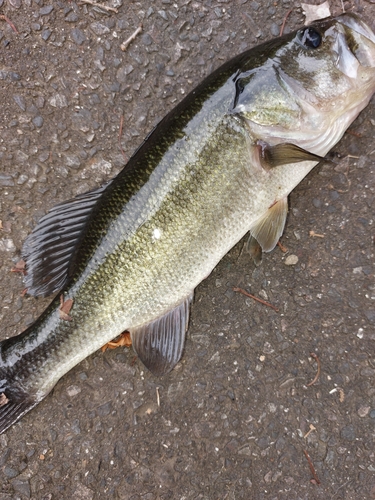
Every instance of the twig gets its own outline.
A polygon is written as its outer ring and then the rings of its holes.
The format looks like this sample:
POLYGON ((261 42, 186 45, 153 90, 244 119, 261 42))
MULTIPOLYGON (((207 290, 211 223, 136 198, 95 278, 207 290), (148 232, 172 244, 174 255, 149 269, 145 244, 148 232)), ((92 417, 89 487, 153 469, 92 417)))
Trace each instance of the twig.
POLYGON ((137 356, 134 356, 131 362, 131 365, 132 367, 135 363, 137 359, 137 356))
POLYGON ((143 25, 141 24, 127 40, 120 45, 121 50, 124 51, 125 51, 130 44, 142 30, 143 29, 143 25))
POLYGON ((124 151, 123 150, 121 143, 121 140, 123 129, 124 116, 122 114, 120 118, 120 123, 118 139, 119 147, 122 154, 124 158, 125 162, 128 162, 128 158, 124 151))
POLYGON ((315 233, 315 232, 316 231, 312 230, 310 231, 309 232, 309 236, 312 237, 316 237, 323 238, 326 237, 322 234, 315 233))
POLYGON ((349 479, 349 480, 342 484, 336 491, 333 495, 330 500, 333 500, 334 498, 340 490, 341 489, 347 485, 347 484, 351 482, 351 479, 349 479))
POLYGON ((107 11, 111 11, 117 13, 118 13, 118 9, 113 7, 108 6, 98 3, 93 0, 81 0, 81 3, 84 3, 89 4, 93 6, 95 6, 107 11))
POLYGON ((19 34, 19 33, 14 25, 6 15, 0 15, 0 18, 1 20, 5 20, 9 25, 15 33, 19 34))
POLYGON ((345 394, 343 389, 339 387, 335 388, 328 392, 330 393, 328 394, 332 394, 336 392, 339 392, 339 400, 342 404, 345 400, 345 394))
POLYGON ((280 249, 283 253, 287 253, 288 251, 288 249, 283 245, 282 244, 279 240, 277 244, 278 245, 280 249))
POLYGON ((319 359, 317 355, 314 353, 310 353, 310 356, 314 358, 317 363, 317 372, 313 380, 308 384, 307 383, 307 387, 311 386, 316 383, 320 375, 321 368, 321 364, 319 359))
POLYGON ((317 429, 312 425, 314 424, 310 424, 309 428, 310 427, 309 431, 302 437, 305 439, 315 430, 317 429))
POLYGON ((317 475, 314 467, 310 457, 307 451, 305 450, 303 450, 304 454, 305 454, 306 458, 308 461, 311 473, 312 474, 314 479, 319 486, 320 482, 320 481, 317 475))
POLYGON ((351 135, 356 136, 354 137, 361 138, 362 136, 362 134, 354 131, 352 130, 347 130, 346 132, 351 135))
POLYGON ((287 13, 284 18, 283 23, 280 30, 280 36, 282 36, 285 26, 288 16, 291 14, 292 10, 291 8, 287 13))
POLYGON ((273 309, 277 312, 280 310, 271 304, 251 294, 242 289, 237 287, 233 287, 233 291, 236 292, 238 292, 259 302, 273 309))
POLYGON ((156 388, 157 404, 159 408, 160 406, 160 398, 159 391, 159 387, 156 387, 156 388))

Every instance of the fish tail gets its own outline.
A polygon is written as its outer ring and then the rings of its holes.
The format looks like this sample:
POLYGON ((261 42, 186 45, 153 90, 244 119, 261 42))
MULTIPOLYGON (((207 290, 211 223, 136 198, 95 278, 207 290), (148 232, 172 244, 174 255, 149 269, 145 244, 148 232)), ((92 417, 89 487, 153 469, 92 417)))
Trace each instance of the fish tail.
POLYGON ((29 394, 19 387, 17 383, 11 381, 11 378, 5 369, 0 368, 0 434, 1 434, 12 425, 19 420, 22 416, 33 408, 38 402, 31 398, 29 394))

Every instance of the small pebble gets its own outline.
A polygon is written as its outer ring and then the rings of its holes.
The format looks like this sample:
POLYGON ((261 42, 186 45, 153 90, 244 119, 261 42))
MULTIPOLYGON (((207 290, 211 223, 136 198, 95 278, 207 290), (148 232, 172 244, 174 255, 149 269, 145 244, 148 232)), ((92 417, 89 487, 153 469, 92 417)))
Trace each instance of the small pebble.
POLYGON ((168 21, 168 17, 166 12, 163 10, 159 10, 158 13, 164 20, 168 21))
POLYGON ((322 205, 322 201, 320 199, 316 198, 315 197, 312 201, 313 204, 315 208, 320 208, 322 205))
POLYGON ((38 128, 41 128, 43 125, 44 121, 42 117, 40 116, 36 116, 32 121, 34 125, 38 128))
POLYGON ((343 439, 347 441, 354 441, 356 436, 355 430, 354 426, 350 424, 342 428, 340 434, 342 438, 343 439))
POLYGON ((297 256, 292 254, 293 255, 289 255, 285 260, 285 265, 292 266, 297 264, 299 259, 298 258, 297 256))
POLYGON ((39 12, 41 16, 50 14, 54 8, 54 6, 52 5, 48 5, 43 7, 39 10, 39 12))
POLYGON ((11 481, 11 483, 15 491, 23 496, 27 498, 30 498, 31 494, 30 486, 28 481, 24 481, 16 478, 11 481))
POLYGON ((0 172, 0 186, 14 186, 14 181, 12 176, 8 174, 1 174, 0 172))
POLYGON ((370 410, 370 407, 368 406, 361 406, 357 411, 358 415, 362 418, 368 415, 370 410))
POLYGON ((25 100, 23 96, 17 94, 13 96, 13 98, 17 105, 20 107, 22 111, 25 111, 26 109, 26 105, 25 100))
POLYGON ((272 35, 276 37, 279 36, 280 32, 280 28, 279 27, 276 23, 272 23, 271 26, 270 31, 272 35))
POLYGON ((102 35, 106 34, 110 32, 110 29, 106 26, 104 24, 97 22, 95 22, 90 24, 90 28, 94 33, 95 34, 99 36, 102 35))
POLYGON ((71 30, 70 34, 71 38, 77 45, 81 45, 86 41, 86 37, 84 33, 79 29, 77 28, 75 28, 71 30))
POLYGON ((148 33, 145 33, 141 38, 142 41, 144 45, 148 46, 152 44, 153 42, 152 38, 151 37, 148 33))
POLYGON ((60 108, 67 107, 67 101, 65 96, 61 94, 56 94, 50 98, 49 101, 49 102, 51 106, 60 108))
POLYGON ((12 239, 3 238, 1 239, 0 240, 0 251, 13 252, 17 249, 16 248, 12 239))
POLYGON ((44 41, 47 41, 52 33, 51 30, 47 29, 46 29, 42 32, 41 36, 44 41))
POLYGON ((72 397, 80 393, 81 392, 81 388, 80 387, 75 385, 72 385, 67 388, 67 392, 70 397, 72 397))
POLYGON ((65 18, 65 21, 68 22, 74 23, 78 21, 79 17, 78 16, 75 12, 71 11, 65 18))

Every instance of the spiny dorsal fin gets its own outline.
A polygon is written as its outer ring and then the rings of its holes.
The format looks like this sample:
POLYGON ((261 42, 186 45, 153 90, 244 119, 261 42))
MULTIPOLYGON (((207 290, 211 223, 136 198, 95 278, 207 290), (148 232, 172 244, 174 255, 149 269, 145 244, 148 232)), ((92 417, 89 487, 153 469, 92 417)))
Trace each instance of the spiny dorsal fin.
POLYGON ((324 159, 324 158, 314 154, 292 143, 282 143, 272 146, 262 141, 258 141, 258 147, 260 152, 259 156, 261 165, 266 171, 276 167, 288 164, 297 163, 304 161, 314 161, 318 162, 324 159))
POLYGON ((38 223, 32 232, 27 238, 22 249, 22 257, 25 261, 27 273, 24 280, 28 295, 46 296, 62 289, 69 281, 68 271, 76 252, 84 230, 96 203, 109 183, 100 188, 78 196, 73 199, 54 206, 38 223))
POLYGON ((279 200, 273 205, 254 223, 250 229, 251 234, 258 242, 264 252, 270 252, 276 245, 283 232, 286 220, 288 209, 288 204, 287 197, 286 197, 279 200))
POLYGON ((177 363, 181 357, 185 341, 185 334, 187 329, 189 318, 189 308, 193 295, 193 293, 180 304, 158 319, 131 332, 132 345, 138 356, 145 366, 155 375, 159 376, 168 373, 177 363))

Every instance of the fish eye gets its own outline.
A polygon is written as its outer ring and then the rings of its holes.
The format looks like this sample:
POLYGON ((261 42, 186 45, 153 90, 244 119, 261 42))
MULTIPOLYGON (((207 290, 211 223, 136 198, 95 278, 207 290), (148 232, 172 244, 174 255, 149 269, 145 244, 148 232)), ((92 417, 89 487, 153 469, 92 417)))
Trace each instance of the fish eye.
POLYGON ((299 30, 298 36, 300 43, 305 47, 314 49, 319 47, 321 43, 322 39, 322 37, 320 33, 315 29, 311 27, 308 27, 304 29, 300 31, 299 30))

